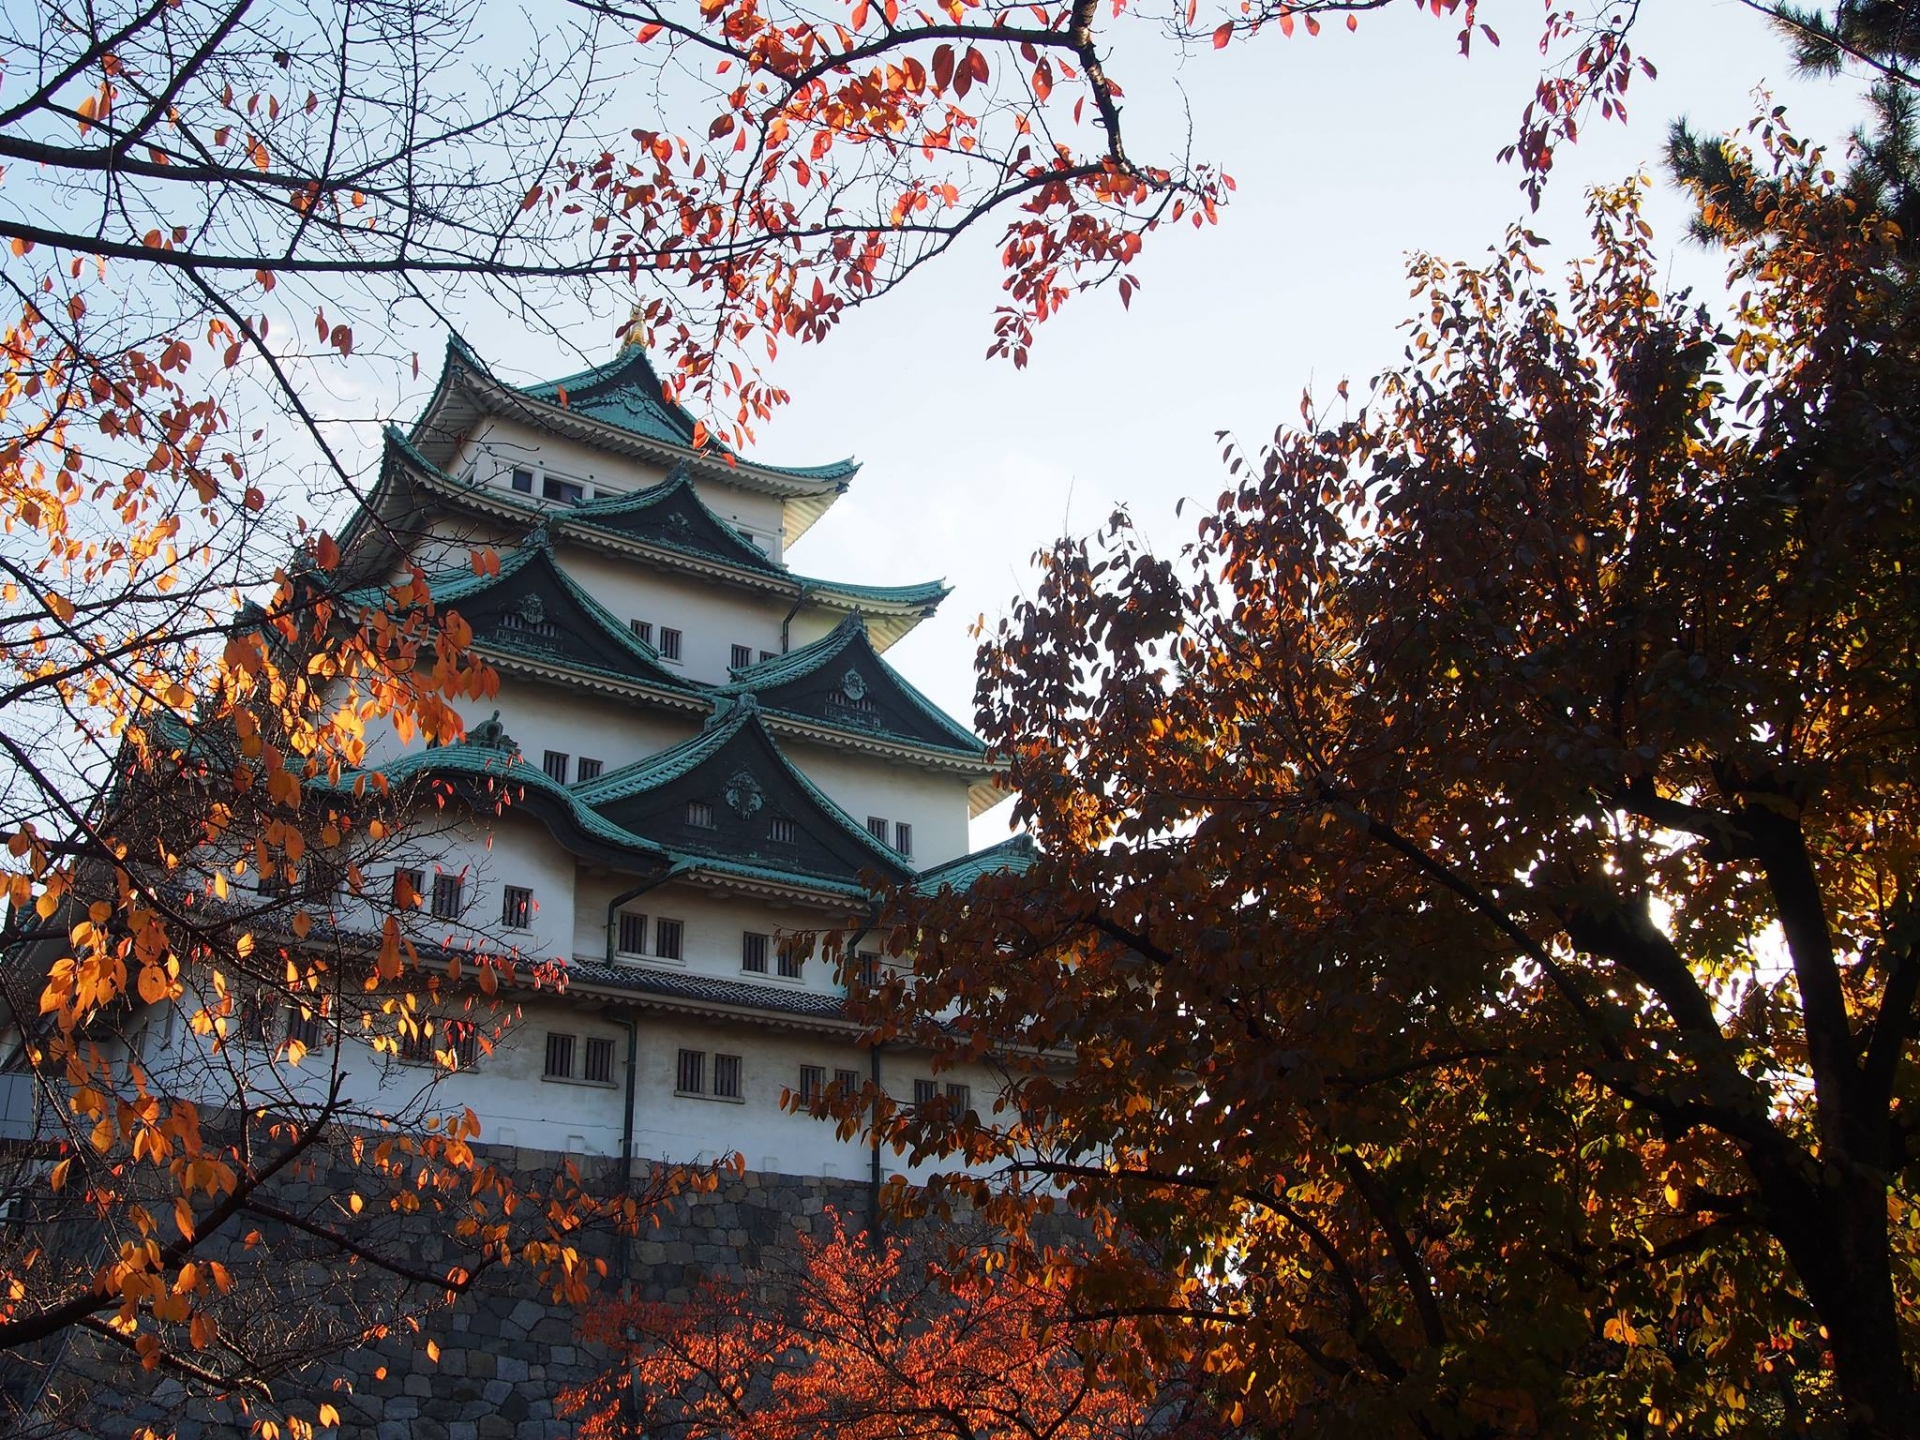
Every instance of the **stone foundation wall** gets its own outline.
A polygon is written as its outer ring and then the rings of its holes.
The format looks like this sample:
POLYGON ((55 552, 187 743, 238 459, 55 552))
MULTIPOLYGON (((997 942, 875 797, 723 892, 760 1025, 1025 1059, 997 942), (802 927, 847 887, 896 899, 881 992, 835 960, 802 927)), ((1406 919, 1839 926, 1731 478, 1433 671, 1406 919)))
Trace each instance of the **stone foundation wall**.
MULTIPOLYGON (((274 1384, 276 1404, 252 1401, 253 1420, 282 1409, 311 1419, 323 1400, 340 1410, 340 1427, 320 1433, 333 1440, 555 1440, 574 1435, 576 1426, 556 1415, 559 1392, 594 1378, 600 1357, 576 1339, 577 1310, 553 1304, 528 1270, 488 1271, 456 1303, 433 1310, 420 1332, 392 1333, 372 1345, 328 1358, 274 1384), (426 1354, 429 1339, 439 1346, 437 1363, 426 1354)), ((724 1180, 716 1191, 679 1197, 658 1212, 658 1223, 635 1237, 588 1242, 581 1248, 609 1262, 605 1288, 617 1289, 627 1277, 645 1299, 678 1300, 707 1276, 739 1277, 800 1234, 826 1234, 830 1206, 852 1227, 865 1224, 870 1196, 860 1182, 750 1173, 724 1180)), ((65 1340, 36 1410, 13 1432, 126 1440, 146 1426, 190 1440, 247 1436, 251 1421, 236 1402, 199 1399, 178 1378, 141 1370, 136 1362, 88 1334, 73 1332, 65 1340)), ((523 1150, 489 1157, 524 1174, 548 1169, 561 1157, 523 1150)), ((425 1236, 416 1255, 425 1268, 441 1260, 439 1240, 425 1236)), ((365 1284, 395 1284, 368 1271, 365 1284)), ((301 1185, 283 1198, 297 1202, 301 1185)))

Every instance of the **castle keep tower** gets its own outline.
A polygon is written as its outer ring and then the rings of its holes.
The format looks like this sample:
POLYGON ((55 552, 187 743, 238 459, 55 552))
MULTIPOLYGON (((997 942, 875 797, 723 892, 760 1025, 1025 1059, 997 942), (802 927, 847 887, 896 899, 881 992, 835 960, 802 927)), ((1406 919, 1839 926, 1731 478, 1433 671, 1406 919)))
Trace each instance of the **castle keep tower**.
POLYGON ((423 931, 467 925, 527 960, 564 970, 566 985, 521 996, 521 1016, 488 1054, 450 1030, 459 1069, 443 1081, 445 1102, 474 1109, 490 1143, 636 1161, 695 1162, 738 1151, 757 1172, 867 1180, 879 1163, 865 1143, 780 1107, 781 1094, 864 1083, 873 1073, 897 1100, 971 1103, 987 1075, 934 1074, 908 1053, 869 1054, 843 1011, 844 988, 829 961, 784 953, 785 933, 862 926, 874 877, 937 884, 945 867, 970 876, 984 864, 1019 863, 1017 846, 969 856, 968 819, 1000 799, 981 743, 895 672, 884 653, 946 597, 941 582, 884 588, 797 574, 786 556, 854 479, 853 461, 797 469, 758 464, 694 442, 694 420, 671 401, 638 345, 598 368, 530 388, 508 385, 456 339, 430 402, 409 432, 390 431, 380 478, 344 537, 350 564, 372 596, 413 562, 427 570, 436 608, 457 610, 500 679, 499 695, 471 709, 465 743, 433 749, 377 738, 367 763, 390 776, 429 776, 508 803, 397 870, 392 883, 419 894, 423 931), (498 573, 475 574, 474 546, 497 553, 498 573))

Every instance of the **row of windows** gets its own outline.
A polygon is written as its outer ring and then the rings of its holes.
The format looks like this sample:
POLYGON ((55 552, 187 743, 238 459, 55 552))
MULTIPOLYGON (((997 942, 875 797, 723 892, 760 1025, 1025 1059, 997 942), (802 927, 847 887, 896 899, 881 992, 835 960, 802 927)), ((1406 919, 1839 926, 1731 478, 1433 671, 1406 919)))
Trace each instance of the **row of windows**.
MULTIPOLYGON (((551 778, 562 785, 569 784, 569 767, 572 759, 567 752, 545 750, 543 760, 542 770, 551 778)), ((603 763, 600 759, 580 756, 574 766, 572 782, 582 784, 598 778, 603 772, 603 763)))
MULTIPOLYGON (((285 1038, 311 1052, 336 1043, 337 1025, 319 1000, 310 1005, 294 1003, 281 1006, 272 995, 262 993, 241 999, 229 1037, 244 1045, 273 1046, 285 1038)), ((449 1065, 458 1069, 471 1069, 477 1061, 479 1046, 478 1026, 473 1022, 455 1018, 422 1016, 417 1025, 399 1038, 399 1058, 407 1063, 449 1065)))
POLYGON ((683 958, 684 925, 681 920, 655 916, 653 928, 653 949, 647 950, 648 916, 642 913, 623 911, 620 916, 617 945, 618 953, 630 955, 652 954, 656 958, 678 960, 683 958))
MULTIPOLYGON (((258 994, 241 1003, 233 1035, 241 1044, 275 1044, 283 1016, 285 1038, 312 1050, 334 1042, 334 1027, 318 1005, 310 1009, 297 1004, 278 1009, 270 997, 258 994)), ((558 1030, 545 1034, 543 1079, 612 1086, 615 1082, 616 1040, 558 1030)), ((470 1069, 478 1062, 478 1026, 470 1020, 428 1016, 399 1040, 399 1059, 408 1063, 470 1069)), ((743 1056, 683 1048, 677 1053, 675 1093, 684 1096, 736 1101, 743 1099, 743 1056)), ((952 1115, 963 1115, 972 1105, 969 1085, 916 1078, 912 1097, 917 1108, 930 1106, 943 1096, 952 1115)), ((796 1093, 801 1103, 812 1104, 829 1094, 827 1066, 799 1065, 796 1093)), ((862 1084, 858 1070, 837 1067, 831 1074, 835 1093, 851 1094, 862 1084)))
POLYGON ((614 1080, 614 1040, 601 1037, 586 1037, 583 1044, 575 1033, 554 1031, 546 1035, 543 1077, 556 1080, 576 1080, 593 1084, 612 1084, 614 1080))
POLYGON ((886 818, 870 815, 867 819, 867 827, 870 834, 883 845, 890 844, 895 851, 904 857, 910 857, 913 852, 913 833, 911 824, 904 822, 890 822, 886 818))
MULTIPOLYGON (((636 637, 655 648, 658 654, 665 660, 679 661, 683 658, 684 634, 680 629, 664 626, 659 626, 657 642, 654 622, 632 618, 630 628, 636 637)), ((729 664, 732 669, 742 669, 754 663, 755 651, 752 646, 731 644, 729 664)), ((775 652, 763 649, 757 652, 761 662, 774 658, 775 652)))

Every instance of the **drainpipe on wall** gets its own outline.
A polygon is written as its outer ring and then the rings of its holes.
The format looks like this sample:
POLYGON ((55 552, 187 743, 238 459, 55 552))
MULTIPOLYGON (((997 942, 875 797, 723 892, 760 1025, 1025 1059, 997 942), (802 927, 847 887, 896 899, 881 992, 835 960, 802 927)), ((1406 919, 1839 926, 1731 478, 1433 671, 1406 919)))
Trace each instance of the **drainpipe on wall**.
MULTIPOLYGON (((874 1093, 873 1108, 869 1123, 870 1167, 869 1184, 869 1236, 876 1244, 883 1230, 880 1203, 882 1162, 877 1117, 882 1078, 880 1048, 877 1041, 869 1047, 871 1085, 874 1093)), ((878 923, 878 907, 874 905, 869 907, 866 920, 850 939, 843 952, 846 964, 858 963, 858 945, 878 923)))
MULTIPOLYGON (((629 1009, 624 1017, 610 1017, 627 1031, 627 1046, 623 1126, 622 1132, 620 1192, 623 1198, 630 1195, 632 1189, 637 1082, 638 1034, 637 1015, 629 1009)), ((621 907, 674 878, 687 867, 677 862, 664 873, 616 895, 608 904, 606 927, 606 961, 611 966, 616 952, 616 928, 621 907)), ((618 1249, 619 1277, 624 1280, 629 1270, 629 1246, 624 1244, 618 1249)))
POLYGON ((797 612, 805 603, 809 594, 807 585, 803 582, 796 600, 783 619, 781 629, 781 654, 787 654, 790 648, 790 625, 797 612))

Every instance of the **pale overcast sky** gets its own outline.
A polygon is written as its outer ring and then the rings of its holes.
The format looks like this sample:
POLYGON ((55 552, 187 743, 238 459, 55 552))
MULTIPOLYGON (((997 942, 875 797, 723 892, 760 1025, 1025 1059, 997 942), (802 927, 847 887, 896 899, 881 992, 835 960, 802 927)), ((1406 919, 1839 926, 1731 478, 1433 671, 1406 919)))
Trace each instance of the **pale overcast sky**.
MULTIPOLYGON (((1331 23, 1318 38, 1269 36, 1173 65, 1142 29, 1109 68, 1128 90, 1129 150, 1142 159, 1179 150, 1191 104, 1195 156, 1222 162, 1239 186, 1218 227, 1153 236, 1137 269, 1145 285, 1126 311, 1111 292, 1078 299, 1044 329, 1027 370, 984 360, 999 283, 992 226, 896 294, 853 316, 824 347, 784 346, 771 378, 793 391, 793 404, 760 434, 759 459, 808 464, 853 453, 865 463, 853 489, 791 554, 803 572, 880 583, 944 576, 956 589, 943 611, 890 653, 911 680, 962 720, 972 720, 971 621, 998 615, 1026 581, 1028 555, 1063 531, 1087 532, 1118 502, 1168 551, 1190 536, 1195 511, 1174 518, 1177 498, 1217 496, 1223 477, 1216 432, 1230 430, 1251 448, 1296 413, 1303 386, 1328 395, 1343 376, 1358 384, 1399 356, 1408 298, 1403 259, 1414 249, 1471 260, 1527 214, 1516 171, 1493 157, 1512 137, 1538 68, 1539 0, 1491 0, 1480 11, 1504 41, 1461 60, 1451 40, 1458 24, 1406 8, 1363 17, 1357 35, 1331 23)), ((1652 212, 1675 281, 1718 288, 1719 260, 1683 240, 1684 208, 1657 171, 1666 125, 1680 113, 1713 132, 1745 123, 1760 84, 1788 103, 1801 132, 1841 142, 1858 115, 1857 87, 1793 81, 1781 45, 1753 12, 1734 0, 1646 0, 1635 43, 1661 73, 1632 87, 1630 124, 1594 122, 1559 158, 1543 211, 1528 222, 1566 258, 1581 253, 1583 188, 1645 170, 1660 181, 1652 212)), ((462 319, 471 339, 507 377, 540 379, 578 367, 578 356, 477 315, 462 319)), ((1005 835, 1005 810, 976 821, 976 844, 1005 835)), ((376 404, 410 418, 422 388, 376 404)), ((589 357, 605 358, 611 342, 586 340, 589 357)))

